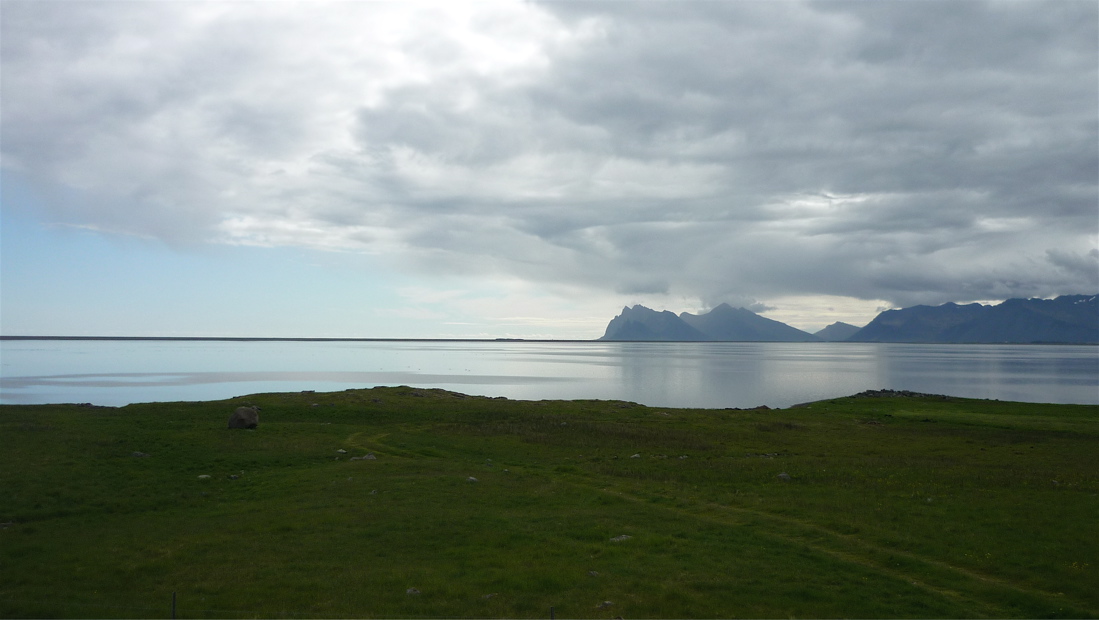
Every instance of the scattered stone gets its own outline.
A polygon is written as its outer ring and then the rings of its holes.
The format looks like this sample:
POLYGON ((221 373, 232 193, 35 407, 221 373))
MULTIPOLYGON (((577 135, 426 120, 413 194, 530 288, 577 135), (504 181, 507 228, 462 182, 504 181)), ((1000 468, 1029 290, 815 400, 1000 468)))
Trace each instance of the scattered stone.
POLYGON ((480 481, 478 479, 472 476, 471 476, 467 478, 467 482, 475 483, 480 481))
POLYGON ((641 455, 638 453, 632 454, 630 458, 641 458, 641 455))
POLYGON ((375 489, 370 492, 370 495, 375 495, 379 492, 375 489))
POLYGON ((228 429, 253 429, 257 428, 259 420, 259 408, 254 405, 249 407, 238 407, 230 417, 228 424, 228 429))
POLYGON ((632 537, 633 536, 623 534, 612 538, 611 537, 610 541, 615 542, 620 542, 631 539, 632 537))
POLYGON ((209 475, 207 475, 203 474, 205 475, 198 475, 198 479, 203 480, 209 479, 212 477, 209 475))
POLYGON ((342 454, 346 454, 347 452, 346 450, 342 449, 336 449, 337 453, 342 454))
POLYGON ((1056 487, 1056 486, 1060 486, 1060 485, 1059 481, 1055 480, 1052 480, 1052 485, 1056 487))
POLYGON ((421 591, 416 588, 412 587, 411 587, 406 590, 406 594, 411 595, 417 595, 421 593, 421 591))
POLYGON ((851 396, 851 398, 896 398, 900 397, 909 398, 933 398, 943 400, 950 400, 949 396, 937 394, 931 394, 915 392, 906 390, 897 390, 884 389, 880 390, 867 390, 851 396))
POLYGON ((784 472, 783 472, 775 476, 779 479, 785 482, 789 482, 792 478, 791 477, 788 473, 784 472))
POLYGON ((363 460, 376 460, 376 456, 371 452, 362 457, 363 460))
POLYGON ((601 574, 597 571, 591 570, 589 572, 588 570, 588 575, 593 577, 597 577, 601 574))
POLYGON ((682 455, 678 457, 681 460, 686 459, 689 457, 686 455, 682 455))
POLYGON ((133 457, 141 458, 142 457, 149 457, 150 455, 146 453, 138 451, 134 451, 131 455, 133 457))
POLYGON ((238 479, 241 477, 238 475, 234 474, 228 476, 229 479, 234 480, 238 479))
POLYGON ((609 601, 604 601, 598 605, 597 606, 598 609, 609 608, 607 607, 613 606, 613 602, 609 601))
POLYGON ((490 599, 498 595, 498 593, 491 593, 483 595, 482 595, 481 599, 490 599))

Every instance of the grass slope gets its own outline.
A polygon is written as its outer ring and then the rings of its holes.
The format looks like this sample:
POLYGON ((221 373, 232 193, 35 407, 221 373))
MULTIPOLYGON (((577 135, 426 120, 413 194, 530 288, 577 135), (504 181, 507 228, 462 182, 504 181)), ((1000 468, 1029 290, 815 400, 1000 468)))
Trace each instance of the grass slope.
POLYGON ((169 615, 173 591, 182 617, 547 617, 552 606, 557 617, 1082 617, 1099 615, 1099 408, 934 398, 846 398, 772 411, 662 409, 609 401, 525 402, 402 387, 326 393, 261 394, 217 402, 140 404, 114 409, 65 405, 0 407, 0 569, 0 616, 149 617, 169 615), (227 431, 228 413, 245 402, 262 407, 259 429, 227 431), (350 461, 371 451, 377 459, 350 461))

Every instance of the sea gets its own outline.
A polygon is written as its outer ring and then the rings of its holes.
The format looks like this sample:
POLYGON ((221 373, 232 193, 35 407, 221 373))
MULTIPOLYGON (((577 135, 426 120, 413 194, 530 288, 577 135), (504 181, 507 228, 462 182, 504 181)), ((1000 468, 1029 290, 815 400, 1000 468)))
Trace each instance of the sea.
POLYGON ((404 385, 523 400, 590 399, 621 400, 662 407, 721 408, 781 407, 884 388, 972 398, 1055 403, 1099 404, 1099 347, 1092 345, 1003 345, 838 343, 521 341, 315 340, 0 340, 0 404, 84 403, 116 407, 139 402, 204 401, 265 392, 328 391, 404 385))

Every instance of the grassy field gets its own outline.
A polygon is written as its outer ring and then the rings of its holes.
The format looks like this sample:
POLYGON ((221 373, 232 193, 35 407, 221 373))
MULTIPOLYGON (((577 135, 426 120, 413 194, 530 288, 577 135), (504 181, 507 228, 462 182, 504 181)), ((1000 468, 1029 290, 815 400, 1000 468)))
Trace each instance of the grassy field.
POLYGON ((142 404, 113 409, 68 405, 0 406, 0 615, 7 617, 169 617, 175 592, 178 617, 549 617, 551 606, 557 618, 728 617, 1096 617, 1099 605, 1099 407, 932 398, 843 398, 782 410, 683 410, 611 401, 516 401, 467 396, 439 390, 398 387, 328 393, 260 394, 218 402, 142 404), (242 403, 263 408, 257 430, 227 430, 228 415, 242 403))

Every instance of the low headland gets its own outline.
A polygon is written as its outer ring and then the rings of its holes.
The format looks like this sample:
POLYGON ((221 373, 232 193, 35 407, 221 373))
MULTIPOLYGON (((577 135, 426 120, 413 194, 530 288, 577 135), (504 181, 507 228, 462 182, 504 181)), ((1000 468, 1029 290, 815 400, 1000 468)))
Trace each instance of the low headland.
POLYGON ((717 410, 648 407, 622 401, 519 401, 404 386, 342 391, 257 394, 220 401, 135 404, 119 408, 72 405, 0 405, 0 617, 496 617, 529 618, 900 617, 1094 617, 1099 615, 1099 449, 1099 406, 1017 403, 882 391, 779 409, 717 410), (228 419, 239 406, 259 407, 257 429, 228 429, 228 419))

